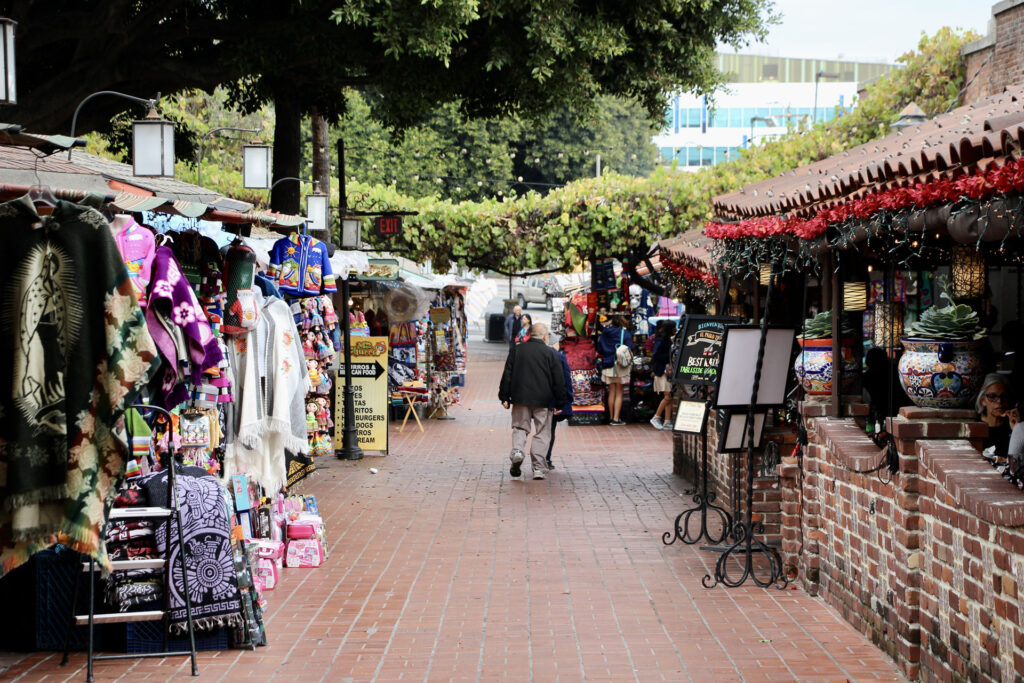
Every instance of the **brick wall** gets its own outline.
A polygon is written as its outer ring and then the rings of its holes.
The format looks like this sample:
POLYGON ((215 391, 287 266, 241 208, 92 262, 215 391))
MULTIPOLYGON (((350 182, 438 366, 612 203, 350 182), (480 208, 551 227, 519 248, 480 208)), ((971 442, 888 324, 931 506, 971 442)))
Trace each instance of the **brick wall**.
POLYGON ((989 35, 964 46, 961 51, 965 63, 967 79, 972 79, 965 89, 964 104, 970 104, 990 95, 1002 92, 1004 87, 1024 82, 1024 9, 1024 0, 1006 0, 993 5, 989 35))
POLYGON ((898 471, 891 475, 883 465, 885 457, 854 420, 825 418, 823 405, 802 405, 810 442, 802 455, 784 458, 779 467, 782 503, 782 560, 811 594, 820 594, 897 662, 910 680, 1016 681, 1024 670, 1024 589, 1024 534, 1024 496, 981 459, 977 450, 988 429, 971 412, 905 408, 889 423, 898 450, 898 471))

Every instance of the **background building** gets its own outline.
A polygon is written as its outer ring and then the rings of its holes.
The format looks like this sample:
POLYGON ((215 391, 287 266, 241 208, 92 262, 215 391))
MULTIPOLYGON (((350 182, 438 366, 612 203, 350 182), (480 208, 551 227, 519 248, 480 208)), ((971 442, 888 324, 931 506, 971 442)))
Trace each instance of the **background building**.
POLYGON ((665 127, 652 141, 659 147, 664 164, 676 161, 679 167, 690 170, 724 161, 736 155, 738 149, 787 132, 788 127, 797 127, 804 122, 830 120, 853 106, 860 84, 873 80, 895 67, 889 64, 728 54, 717 54, 717 68, 726 75, 727 86, 715 96, 712 109, 705 97, 682 94, 673 97, 666 112, 665 127))

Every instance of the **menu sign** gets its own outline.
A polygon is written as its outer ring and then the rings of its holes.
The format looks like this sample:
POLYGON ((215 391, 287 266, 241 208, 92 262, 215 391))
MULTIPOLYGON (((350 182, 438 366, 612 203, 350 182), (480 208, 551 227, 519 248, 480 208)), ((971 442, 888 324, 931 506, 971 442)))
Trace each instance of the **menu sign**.
POLYGON ((704 385, 717 383, 721 361, 723 336, 727 325, 739 322, 735 317, 723 316, 686 315, 682 323, 680 332, 677 336, 673 365, 675 383, 680 384, 704 385))

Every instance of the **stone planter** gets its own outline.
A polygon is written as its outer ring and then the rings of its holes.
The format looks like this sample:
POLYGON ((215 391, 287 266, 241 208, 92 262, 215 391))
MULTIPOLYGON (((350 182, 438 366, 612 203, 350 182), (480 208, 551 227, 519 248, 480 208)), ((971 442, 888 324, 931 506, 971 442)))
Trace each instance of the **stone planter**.
MULTIPOLYGON (((794 364, 794 369, 798 380, 808 395, 831 395, 834 369, 831 338, 817 339, 805 339, 798 336, 797 341, 801 348, 794 364)), ((853 338, 844 338, 841 343, 842 390, 847 393, 853 389, 859 372, 859 364, 853 354, 854 342, 853 338)))
POLYGON ((905 350, 899 361, 898 368, 901 384, 907 395, 915 405, 922 407, 949 409, 967 406, 975 399, 983 378, 980 350, 985 341, 953 341, 921 339, 904 337, 902 341, 905 350))

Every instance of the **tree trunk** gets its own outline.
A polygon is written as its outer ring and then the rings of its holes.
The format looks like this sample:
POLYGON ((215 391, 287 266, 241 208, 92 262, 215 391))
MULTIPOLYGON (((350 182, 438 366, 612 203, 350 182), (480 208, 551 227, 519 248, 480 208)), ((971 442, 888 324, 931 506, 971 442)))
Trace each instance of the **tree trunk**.
POLYGON ((319 184, 320 191, 326 194, 330 194, 330 152, 329 129, 326 119, 314 108, 311 115, 311 123, 313 143, 312 156, 312 173, 314 185, 319 184))
MULTIPOLYGON (((275 100, 275 135, 273 155, 273 178, 275 183, 282 178, 299 178, 302 154, 301 145, 301 113, 293 98, 289 97, 285 91, 279 90, 275 100)), ((295 180, 285 180, 272 189, 271 208, 277 212, 294 215, 300 215, 300 205, 301 183, 295 180)))

